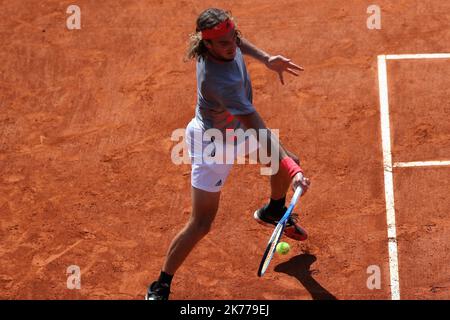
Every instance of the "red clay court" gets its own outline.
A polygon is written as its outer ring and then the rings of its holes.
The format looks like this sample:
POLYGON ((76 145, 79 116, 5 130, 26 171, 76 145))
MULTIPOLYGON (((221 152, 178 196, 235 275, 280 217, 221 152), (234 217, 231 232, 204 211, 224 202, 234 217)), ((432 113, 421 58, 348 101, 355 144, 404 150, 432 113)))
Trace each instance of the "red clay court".
POLYGON ((32 5, 19 1, 4 2, 0 11, 0 277, 0 299, 143 299, 148 283, 158 275, 170 241, 190 216, 190 165, 171 163, 172 131, 185 127, 193 116, 196 100, 195 63, 182 61, 198 13, 212 6, 231 10, 245 38, 272 55, 281 54, 306 69, 298 78, 285 73, 286 86, 282 86, 277 75, 249 56, 245 57, 254 92, 254 105, 269 127, 280 129, 281 143, 298 155, 313 185, 299 203, 301 223, 309 232, 310 238, 304 243, 289 242, 292 250, 285 256, 276 255, 263 279, 255 274, 272 229, 262 227, 252 219, 253 211, 269 200, 269 178, 259 174, 260 165, 236 165, 222 191, 220 208, 212 231, 193 251, 174 278, 172 299, 450 299, 450 85, 450 2, 429 0, 369 1, 358 0, 280 1, 142 1, 76 1, 81 10, 81 30, 68 30, 66 24, 68 2, 46 0, 32 5), (73 264, 81 268, 81 289, 68 290, 66 269, 73 264), (367 29, 368 7, 375 4, 381 8, 381 29, 367 29), (369 266, 380 267, 381 288, 368 289, 369 266))

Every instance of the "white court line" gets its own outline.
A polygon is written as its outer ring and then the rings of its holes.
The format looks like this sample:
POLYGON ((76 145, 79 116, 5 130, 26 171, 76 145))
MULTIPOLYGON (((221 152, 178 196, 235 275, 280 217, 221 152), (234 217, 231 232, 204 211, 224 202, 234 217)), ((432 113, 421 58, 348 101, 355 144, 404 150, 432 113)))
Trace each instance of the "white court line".
POLYGON ((442 53, 438 54, 410 54, 390 55, 386 55, 386 60, 394 60, 413 59, 437 59, 450 58, 450 53, 442 53))
POLYGON ((399 274, 398 271, 398 256, 396 232, 394 197, 394 192, 392 166, 391 142, 389 112, 388 91, 386 59, 385 54, 378 57, 378 76, 379 86, 380 108, 381 120, 382 142, 384 170, 385 195, 387 216, 388 236, 389 263, 390 271, 391 300, 400 300, 399 274))
POLYGON ((401 168, 404 167, 416 167, 435 166, 450 166, 450 161, 425 161, 421 162, 397 162, 392 166, 401 168))

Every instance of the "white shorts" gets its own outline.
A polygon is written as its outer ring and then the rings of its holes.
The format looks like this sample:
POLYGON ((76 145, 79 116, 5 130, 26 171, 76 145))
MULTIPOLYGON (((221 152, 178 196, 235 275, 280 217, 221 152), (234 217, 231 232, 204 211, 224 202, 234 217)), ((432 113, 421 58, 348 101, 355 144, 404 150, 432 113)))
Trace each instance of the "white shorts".
POLYGON ((245 141, 238 145, 236 143, 227 145, 214 140, 204 141, 203 137, 204 131, 194 117, 186 127, 185 137, 191 162, 191 185, 196 188, 209 192, 219 192, 223 187, 233 165, 238 158, 239 147, 244 151, 239 157, 244 156, 255 155, 259 145, 255 137, 253 136, 246 137, 245 141), (204 154, 211 155, 211 150, 217 158, 222 159, 221 163, 209 163, 205 161, 204 154), (228 152, 228 162, 226 158, 228 152), (206 152, 203 151, 207 148, 206 152), (232 153, 230 156, 230 150, 232 153))

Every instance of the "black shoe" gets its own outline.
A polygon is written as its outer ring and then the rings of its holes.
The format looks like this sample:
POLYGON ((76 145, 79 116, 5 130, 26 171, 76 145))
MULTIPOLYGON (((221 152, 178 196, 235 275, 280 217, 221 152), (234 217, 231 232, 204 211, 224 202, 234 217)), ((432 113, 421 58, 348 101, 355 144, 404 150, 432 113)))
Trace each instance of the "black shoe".
POLYGON ((159 283, 158 281, 154 281, 149 287, 147 291, 147 293, 145 297, 145 300, 168 300, 169 295, 170 293, 170 289, 169 285, 164 283, 159 283))
MULTIPOLYGON (((288 207, 284 207, 282 211, 278 212, 269 212, 267 204, 263 207, 254 212, 254 217, 257 222, 263 225, 268 226, 275 226, 282 217, 286 211, 288 207)), ((298 215, 292 213, 287 221, 286 226, 284 230, 284 234, 288 237, 300 241, 305 241, 308 236, 306 231, 297 224, 298 215)))

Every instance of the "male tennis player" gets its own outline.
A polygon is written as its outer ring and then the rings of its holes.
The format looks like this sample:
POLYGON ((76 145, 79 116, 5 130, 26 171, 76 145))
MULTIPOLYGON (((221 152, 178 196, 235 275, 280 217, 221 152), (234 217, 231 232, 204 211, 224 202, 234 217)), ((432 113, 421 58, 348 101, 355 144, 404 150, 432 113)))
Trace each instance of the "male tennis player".
MULTIPOLYGON (((214 139, 203 141, 202 133, 211 128, 219 129, 226 136, 226 129, 265 129, 269 136, 268 145, 259 145, 269 151, 275 145, 279 151, 275 160, 279 162, 279 171, 270 177, 271 194, 269 203, 254 213, 254 217, 259 223, 274 226, 286 211, 285 202, 290 183, 295 188, 299 186, 306 192, 310 183, 308 178, 304 176, 297 157, 282 147, 275 135, 271 135, 265 124, 252 104, 252 88, 242 54, 248 54, 279 74, 280 80, 284 85, 283 72, 288 72, 296 76, 303 69, 282 56, 271 56, 257 48, 242 37, 234 22, 230 12, 211 7, 200 14, 196 23, 196 32, 191 35, 191 41, 186 58, 196 59, 198 97, 195 116, 186 127, 186 140, 192 165, 191 176, 192 214, 187 224, 174 238, 168 251, 159 279, 151 284, 147 291, 146 300, 168 300, 171 282, 174 274, 198 242, 208 234, 218 209, 221 190, 229 174, 232 164, 226 163, 210 163, 195 161, 202 157, 202 153, 211 143, 221 151, 221 146, 215 144, 214 139)), ((295 216, 290 218, 284 232, 286 236, 298 240, 305 240, 307 236, 306 232, 296 224, 295 216)), ((260 132, 256 138, 260 141, 260 132)))

